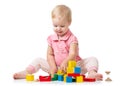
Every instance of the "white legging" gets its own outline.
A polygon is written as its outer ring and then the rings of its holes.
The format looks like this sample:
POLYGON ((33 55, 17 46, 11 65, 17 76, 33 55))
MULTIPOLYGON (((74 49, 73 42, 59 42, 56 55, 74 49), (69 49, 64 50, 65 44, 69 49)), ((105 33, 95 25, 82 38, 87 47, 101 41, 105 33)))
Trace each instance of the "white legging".
MULTIPOLYGON (((85 74, 85 73, 90 71, 93 70, 98 71, 98 60, 94 57, 90 57, 83 59, 79 61, 78 60, 76 66, 80 66, 81 68, 81 74, 85 74)), ((35 68, 35 72, 34 70, 33 73, 37 72, 40 68, 44 71, 49 73, 50 72, 50 68, 48 63, 47 60, 46 60, 42 58, 36 58, 36 59, 32 61, 30 65, 28 67, 32 66, 33 67, 35 68)))

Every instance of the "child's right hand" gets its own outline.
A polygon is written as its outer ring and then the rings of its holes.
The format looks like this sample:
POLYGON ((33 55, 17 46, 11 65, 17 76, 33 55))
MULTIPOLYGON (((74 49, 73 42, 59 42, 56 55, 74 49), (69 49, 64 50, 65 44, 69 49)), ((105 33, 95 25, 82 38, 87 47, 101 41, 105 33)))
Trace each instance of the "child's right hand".
POLYGON ((51 68, 50 73, 52 78, 53 78, 55 73, 57 72, 57 68, 51 68))

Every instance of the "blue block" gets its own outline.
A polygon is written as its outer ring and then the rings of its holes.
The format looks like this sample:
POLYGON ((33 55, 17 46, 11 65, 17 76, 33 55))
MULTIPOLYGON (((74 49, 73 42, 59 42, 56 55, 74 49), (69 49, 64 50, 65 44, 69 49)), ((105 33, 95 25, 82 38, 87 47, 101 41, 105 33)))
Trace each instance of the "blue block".
POLYGON ((72 83, 72 77, 71 76, 67 76, 66 79, 67 84, 68 83, 72 83))
POLYGON ((63 75, 58 75, 58 81, 63 81, 63 75))
POLYGON ((78 73, 77 74, 81 73, 81 68, 79 67, 75 67, 74 69, 74 73, 78 73))

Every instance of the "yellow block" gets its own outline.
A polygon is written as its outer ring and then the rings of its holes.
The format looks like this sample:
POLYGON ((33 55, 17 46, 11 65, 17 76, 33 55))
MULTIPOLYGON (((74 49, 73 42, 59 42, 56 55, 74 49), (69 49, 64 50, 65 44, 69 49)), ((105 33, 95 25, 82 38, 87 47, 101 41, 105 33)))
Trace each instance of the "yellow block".
POLYGON ((70 73, 74 73, 74 67, 67 67, 67 74, 70 73))
POLYGON ((30 74, 27 74, 26 76, 26 80, 29 81, 34 81, 34 75, 30 74))
POLYGON ((61 72, 63 71, 59 69, 57 72, 58 75, 63 75, 65 73, 61 72))
POLYGON ((72 60, 68 62, 68 67, 76 67, 76 61, 72 60))
POLYGON ((67 73, 66 75, 65 73, 64 78, 64 82, 66 82, 67 73))
POLYGON ((76 78, 76 82, 83 82, 83 76, 77 76, 76 78))

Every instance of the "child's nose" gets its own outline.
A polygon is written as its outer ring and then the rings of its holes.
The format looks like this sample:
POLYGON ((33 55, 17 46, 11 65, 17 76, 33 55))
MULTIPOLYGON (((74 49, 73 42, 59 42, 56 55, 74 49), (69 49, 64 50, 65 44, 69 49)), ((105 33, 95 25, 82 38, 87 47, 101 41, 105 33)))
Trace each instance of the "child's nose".
POLYGON ((57 31, 60 31, 61 29, 61 27, 57 27, 57 31))

